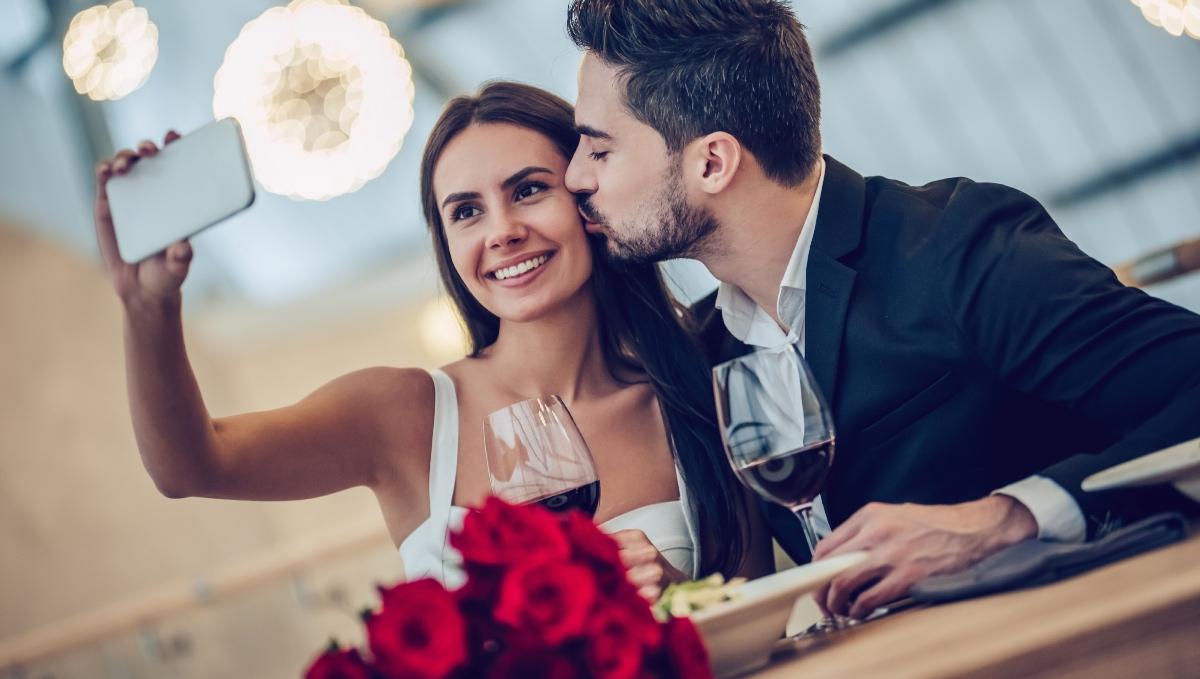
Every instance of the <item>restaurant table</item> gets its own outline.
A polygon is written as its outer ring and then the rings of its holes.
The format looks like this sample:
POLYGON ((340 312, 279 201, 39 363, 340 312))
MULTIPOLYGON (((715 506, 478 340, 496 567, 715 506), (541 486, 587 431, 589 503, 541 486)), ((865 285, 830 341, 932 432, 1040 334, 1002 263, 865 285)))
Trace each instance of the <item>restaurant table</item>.
POLYGON ((1186 540, 1049 585, 946 604, 907 610, 821 637, 782 643, 769 665, 745 676, 757 679, 844 677, 1089 677, 1138 677, 1142 679, 1165 677, 1200 677, 1200 534, 1194 533, 1186 540))

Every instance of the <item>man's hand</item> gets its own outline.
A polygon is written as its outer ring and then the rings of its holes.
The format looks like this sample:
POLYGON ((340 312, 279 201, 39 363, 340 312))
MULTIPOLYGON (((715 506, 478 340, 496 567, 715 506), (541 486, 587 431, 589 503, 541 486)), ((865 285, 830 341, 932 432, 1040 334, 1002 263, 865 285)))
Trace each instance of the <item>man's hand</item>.
POLYGON ((1013 497, 994 495, 983 499, 954 505, 931 505, 870 503, 817 544, 814 560, 859 550, 868 552, 869 558, 862 564, 841 574, 814 595, 824 612, 863 618, 879 607, 906 596, 912 585, 928 576, 960 571, 1005 547, 1037 535, 1037 524, 1029 510, 1013 497))

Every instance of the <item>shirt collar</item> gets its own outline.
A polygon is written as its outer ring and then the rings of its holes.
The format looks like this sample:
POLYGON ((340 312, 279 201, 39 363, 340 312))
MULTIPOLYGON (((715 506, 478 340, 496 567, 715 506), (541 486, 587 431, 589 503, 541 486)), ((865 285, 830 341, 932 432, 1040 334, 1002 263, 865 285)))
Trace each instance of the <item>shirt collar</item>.
POLYGON ((719 284, 715 306, 721 310, 723 320, 730 333, 743 343, 759 346, 776 346, 784 342, 795 341, 801 337, 803 332, 803 294, 806 288, 807 263, 813 240, 825 175, 825 163, 823 157, 819 159, 819 177, 813 200, 786 268, 777 299, 777 314, 792 324, 791 332, 785 334, 766 311, 760 308, 745 292, 735 285, 723 282, 719 284))

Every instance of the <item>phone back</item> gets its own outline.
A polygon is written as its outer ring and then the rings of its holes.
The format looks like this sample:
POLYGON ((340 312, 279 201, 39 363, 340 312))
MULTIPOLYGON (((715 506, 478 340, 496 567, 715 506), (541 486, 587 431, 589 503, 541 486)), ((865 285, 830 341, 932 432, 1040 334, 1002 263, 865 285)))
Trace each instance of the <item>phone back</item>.
POLYGON ((154 157, 142 158, 127 174, 111 178, 107 186, 109 203, 121 257, 127 262, 136 262, 162 251, 172 243, 186 238, 248 207, 254 200, 253 182, 239 126, 233 118, 226 118, 207 125, 167 145, 154 157))

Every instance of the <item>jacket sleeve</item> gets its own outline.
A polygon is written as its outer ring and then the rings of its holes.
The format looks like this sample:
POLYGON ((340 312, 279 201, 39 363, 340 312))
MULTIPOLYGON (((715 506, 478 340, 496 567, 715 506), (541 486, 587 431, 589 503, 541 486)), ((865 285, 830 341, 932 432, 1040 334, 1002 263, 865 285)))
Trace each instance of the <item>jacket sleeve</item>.
MULTIPOLYGON (((1147 498, 1146 491, 1083 493, 1079 484, 1090 474, 1154 450, 1200 436, 1200 316, 1120 283, 1107 267, 1086 255, 1062 233, 1038 201, 1014 189, 997 185, 963 182, 948 202, 935 237, 941 247, 942 290, 947 309, 968 347, 1004 382, 1019 391, 1069 407, 1117 434, 1117 441, 1104 450, 1067 458, 1048 467, 1040 473, 1058 483, 1078 501, 1092 535, 1110 513, 1122 514, 1147 498)), ((1153 497, 1179 496, 1165 487, 1157 487, 1153 497)))

